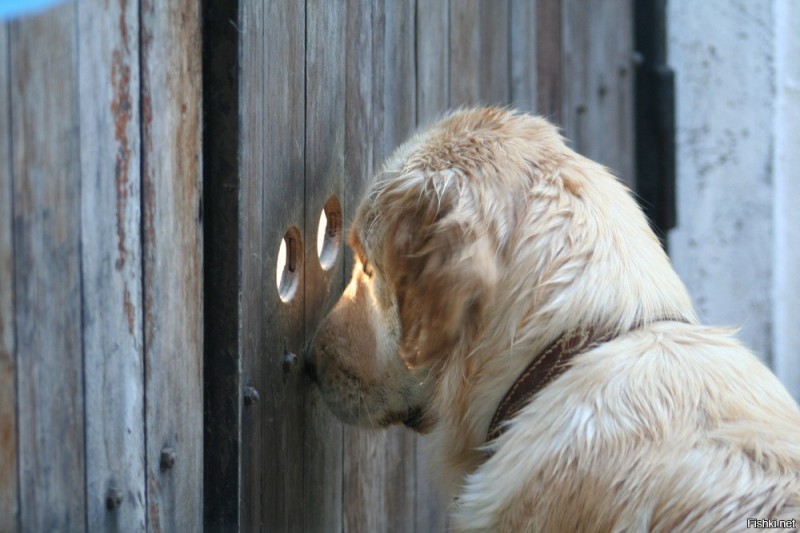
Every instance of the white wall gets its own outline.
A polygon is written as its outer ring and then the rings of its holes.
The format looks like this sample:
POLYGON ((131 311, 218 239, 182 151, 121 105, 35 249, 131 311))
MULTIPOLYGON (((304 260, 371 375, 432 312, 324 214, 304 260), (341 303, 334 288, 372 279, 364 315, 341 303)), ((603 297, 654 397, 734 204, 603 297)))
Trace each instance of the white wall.
POLYGON ((775 176, 774 202, 775 206, 775 280, 773 293, 775 313, 773 355, 776 373, 785 382, 796 397, 800 397, 800 31, 800 3, 796 0, 777 0, 776 5, 776 103, 775 122, 776 142, 774 172, 775 176))
POLYGON ((798 0, 670 0, 668 6, 668 50, 670 63, 676 73, 677 175, 678 226, 669 234, 669 247, 675 266, 694 298, 704 323, 742 327, 739 338, 775 369, 795 397, 800 398, 800 352, 798 344, 800 294, 798 212, 800 177, 798 134, 797 46, 798 0))

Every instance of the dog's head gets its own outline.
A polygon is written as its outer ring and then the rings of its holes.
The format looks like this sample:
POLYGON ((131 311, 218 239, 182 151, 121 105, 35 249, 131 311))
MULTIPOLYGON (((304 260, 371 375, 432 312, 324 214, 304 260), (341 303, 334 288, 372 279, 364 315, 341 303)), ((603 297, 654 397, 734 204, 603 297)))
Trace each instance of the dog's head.
POLYGON ((498 109, 480 109, 454 113, 399 148, 376 177, 355 216, 348 239, 355 256, 352 279, 338 303, 322 324, 312 348, 311 362, 325 400, 334 413, 346 422, 377 427, 401 421, 423 430, 430 422, 426 408, 438 370, 454 354, 464 354, 482 334, 487 312, 492 306, 509 238, 524 208, 525 196, 519 174, 531 175, 531 161, 522 156, 537 148, 515 146, 533 135, 549 135, 559 142, 556 130, 541 120, 498 109))

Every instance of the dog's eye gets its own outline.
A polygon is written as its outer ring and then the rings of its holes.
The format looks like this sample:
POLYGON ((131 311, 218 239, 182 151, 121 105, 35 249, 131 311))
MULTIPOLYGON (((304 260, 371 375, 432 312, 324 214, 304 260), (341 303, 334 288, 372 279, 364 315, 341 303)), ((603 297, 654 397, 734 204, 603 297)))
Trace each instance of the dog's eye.
POLYGON ((363 273, 369 278, 372 278, 373 274, 373 271, 371 265, 365 260, 363 260, 361 264, 363 273))

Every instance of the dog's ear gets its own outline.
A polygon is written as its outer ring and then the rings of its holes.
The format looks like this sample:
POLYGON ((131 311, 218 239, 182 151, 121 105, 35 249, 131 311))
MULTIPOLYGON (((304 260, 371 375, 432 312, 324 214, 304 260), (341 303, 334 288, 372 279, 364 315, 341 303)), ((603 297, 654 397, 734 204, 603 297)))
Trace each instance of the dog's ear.
POLYGON ((493 298, 497 277, 496 247, 486 225, 482 226, 479 210, 463 189, 456 191, 438 189, 416 197, 407 211, 398 213, 386 250, 391 256, 387 258, 391 271, 390 279, 396 296, 402 332, 400 353, 408 367, 426 365, 438 356, 467 345, 480 334, 486 308, 493 298))

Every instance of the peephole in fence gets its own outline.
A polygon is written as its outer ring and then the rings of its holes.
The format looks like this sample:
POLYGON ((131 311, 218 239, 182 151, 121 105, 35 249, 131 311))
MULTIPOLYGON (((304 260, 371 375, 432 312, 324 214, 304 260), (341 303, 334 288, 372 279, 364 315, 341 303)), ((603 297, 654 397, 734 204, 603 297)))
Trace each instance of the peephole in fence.
POLYGON ((285 234, 280 244, 276 268, 276 283, 279 295, 283 302, 289 302, 295 295, 299 281, 299 277, 302 271, 302 245, 300 231, 293 225, 285 234))
POLYGON ((335 265, 341 241, 342 227, 342 213, 341 206, 338 200, 335 196, 331 196, 326 202, 320 215, 317 236, 317 250, 320 263, 324 270, 329 270, 335 265))

